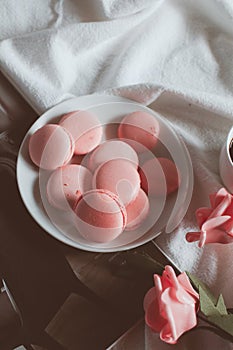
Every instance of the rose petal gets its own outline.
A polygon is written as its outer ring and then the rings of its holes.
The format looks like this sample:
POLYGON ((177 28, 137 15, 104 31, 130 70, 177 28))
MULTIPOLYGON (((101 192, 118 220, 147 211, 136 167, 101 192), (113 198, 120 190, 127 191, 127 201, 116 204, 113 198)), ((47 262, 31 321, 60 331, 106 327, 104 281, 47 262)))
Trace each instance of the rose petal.
POLYGON ((213 208, 215 208, 221 203, 225 196, 229 195, 229 194, 225 188, 220 188, 222 189, 219 189, 217 193, 214 194, 209 196, 209 197, 212 196, 214 197, 214 203, 213 208))
POLYGON ((216 217, 208 219, 202 226, 202 230, 204 231, 208 231, 208 232, 222 225, 228 221, 228 220, 232 218, 229 216, 218 216, 220 217, 216 217))
POLYGON ((146 310, 145 315, 145 321, 148 326, 155 332, 160 332, 166 323, 166 320, 161 316, 158 303, 155 299, 148 307, 146 310))
POLYGON ((147 310, 150 305, 156 298, 156 289, 157 288, 153 287, 152 288, 148 290, 144 298, 143 305, 144 311, 148 311, 147 310))
POLYGON ((224 215, 228 215, 232 217, 233 217, 233 196, 231 196, 231 202, 228 206, 224 213, 224 215))
POLYGON ((176 343, 177 339, 185 332, 196 326, 197 322, 195 307, 195 302, 192 304, 181 304, 178 300, 170 298, 170 294, 168 288, 162 293, 161 303, 161 307, 163 310, 163 316, 167 321, 166 325, 163 328, 160 333, 160 338, 164 341, 172 344, 176 343))
POLYGON ((209 232, 207 232, 206 237, 205 244, 214 243, 219 243, 224 244, 233 243, 233 239, 231 236, 231 235, 226 234, 226 232, 220 229, 213 229, 209 232))
POLYGON ((200 229, 203 224, 208 218, 211 214, 212 213, 212 209, 204 207, 197 209, 195 213, 197 222, 199 227, 200 227, 200 229))
POLYGON ((186 273, 184 272, 177 277, 180 284, 187 292, 193 296, 196 301, 200 300, 199 299, 199 295, 192 286, 188 277, 186 273))
POLYGON ((164 307, 164 314, 167 321, 164 326, 161 330, 160 335, 161 340, 171 344, 175 344, 177 341, 178 337, 176 329, 175 321, 169 304, 165 304, 164 307))
POLYGON ((207 232, 203 230, 202 229, 199 242, 198 246, 201 248, 203 247, 206 241, 207 232))
POLYGON ((167 272, 164 270, 162 275, 161 278, 162 286, 163 290, 172 286, 172 282, 168 276, 167 272))
POLYGON ((211 206, 211 208, 215 208, 215 203, 216 193, 212 194, 210 194, 209 197, 210 202, 211 206))
POLYGON ((160 276, 156 274, 154 276, 154 283, 156 292, 156 296, 160 298, 163 288, 162 287, 162 280, 160 276))
POLYGON ((233 219, 232 219, 228 221, 223 225, 223 228, 226 232, 227 234, 232 235, 233 235, 233 219))
POLYGON ((215 217, 217 217, 223 215, 228 206, 231 204, 231 195, 229 194, 227 194, 222 200, 215 208, 210 215, 208 219, 215 217))
POLYGON ((177 278, 177 277, 172 267, 168 265, 164 267, 166 268, 165 269, 163 274, 164 278, 170 282, 170 286, 171 286, 176 289, 180 288, 179 287, 179 284, 177 278))
POLYGON ((171 292, 174 293, 175 297, 180 303, 187 304, 192 304, 196 302, 196 299, 183 288, 181 287, 177 290, 172 289, 171 292))
POLYGON ((201 234, 200 232, 188 232, 186 235, 186 239, 188 242, 192 242, 199 241, 201 234))

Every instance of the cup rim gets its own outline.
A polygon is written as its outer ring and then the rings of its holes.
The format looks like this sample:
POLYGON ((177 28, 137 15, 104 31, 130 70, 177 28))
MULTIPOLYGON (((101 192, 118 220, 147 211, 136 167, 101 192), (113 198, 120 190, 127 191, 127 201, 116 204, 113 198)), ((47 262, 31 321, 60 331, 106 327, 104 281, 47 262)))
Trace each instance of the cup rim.
POLYGON ((233 159, 231 158, 230 151, 230 146, 232 142, 233 144, 233 125, 229 132, 227 138, 226 146, 227 150, 226 149, 228 158, 232 165, 233 165, 233 159))

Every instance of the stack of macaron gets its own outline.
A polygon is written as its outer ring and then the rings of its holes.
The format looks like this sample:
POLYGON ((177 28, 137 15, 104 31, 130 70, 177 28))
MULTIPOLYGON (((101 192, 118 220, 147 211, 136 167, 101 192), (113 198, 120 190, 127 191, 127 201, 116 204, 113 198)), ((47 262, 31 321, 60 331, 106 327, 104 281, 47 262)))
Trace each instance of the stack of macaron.
POLYGON ((75 214, 74 224, 80 234, 87 240, 92 242, 105 243, 113 240, 125 231, 136 230, 146 219, 150 210, 150 196, 158 197, 164 194, 162 183, 165 177, 167 195, 173 192, 178 188, 180 180, 178 171, 173 161, 167 158, 157 158, 152 152, 158 143, 160 127, 156 118, 149 113, 137 111, 125 116, 118 127, 118 139, 112 139, 102 142, 103 128, 97 116, 88 111, 74 111, 63 116, 58 124, 47 124, 40 128, 29 139, 29 154, 34 164, 43 169, 51 171, 47 185, 47 199, 51 206, 64 211, 72 210, 75 214), (139 164, 140 154, 146 151, 151 155, 144 164, 139 164), (74 164, 74 156, 87 155, 81 164, 74 164))

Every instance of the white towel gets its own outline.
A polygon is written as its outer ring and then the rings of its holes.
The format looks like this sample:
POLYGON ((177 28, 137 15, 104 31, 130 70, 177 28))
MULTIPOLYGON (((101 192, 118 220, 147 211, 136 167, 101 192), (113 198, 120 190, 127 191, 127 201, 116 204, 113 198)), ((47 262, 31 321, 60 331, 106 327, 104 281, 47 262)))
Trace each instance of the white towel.
POLYGON ((178 134, 183 138, 190 152, 194 167, 195 177, 195 185, 192 202, 187 215, 176 231, 168 235, 161 235, 156 242, 180 269, 195 272, 211 285, 216 292, 222 291, 229 306, 233 306, 233 280, 232 276, 233 244, 225 245, 210 245, 202 249, 197 248, 197 243, 190 244, 185 241, 185 235, 187 231, 197 230, 194 215, 195 209, 208 204, 208 195, 222 186, 219 175, 218 162, 220 149, 233 122, 233 3, 229 0, 92 0, 85 1, 79 0, 2 0, 0 19, 0 67, 3 72, 37 111, 41 112, 70 97, 94 93, 118 94, 148 105, 169 120, 178 134))

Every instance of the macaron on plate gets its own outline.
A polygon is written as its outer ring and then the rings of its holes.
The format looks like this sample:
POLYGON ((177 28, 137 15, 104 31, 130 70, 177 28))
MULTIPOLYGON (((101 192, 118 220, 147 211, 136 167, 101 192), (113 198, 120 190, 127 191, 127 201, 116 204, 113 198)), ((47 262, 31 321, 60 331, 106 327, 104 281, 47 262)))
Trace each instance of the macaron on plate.
POLYGON ((192 166, 189 154, 182 140, 178 137, 166 118, 152 110, 134 101, 120 97, 113 96, 90 95, 69 100, 55 106, 39 117, 27 132, 20 148, 17 164, 17 178, 20 194, 28 210, 36 222, 51 235, 65 244, 88 251, 105 252, 123 251, 139 246, 153 239, 161 233, 167 234, 173 231, 184 217, 191 199, 193 186, 193 177, 192 166))

